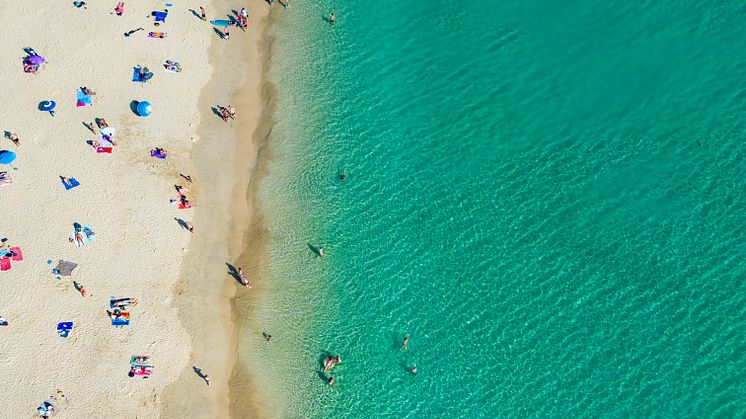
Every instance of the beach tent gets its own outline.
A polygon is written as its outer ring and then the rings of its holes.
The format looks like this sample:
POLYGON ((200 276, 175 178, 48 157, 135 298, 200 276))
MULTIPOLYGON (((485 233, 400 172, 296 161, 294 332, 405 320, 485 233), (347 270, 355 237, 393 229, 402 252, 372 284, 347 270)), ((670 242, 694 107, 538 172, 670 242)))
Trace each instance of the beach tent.
POLYGON ((56 266, 53 270, 53 274, 54 273, 61 276, 71 276, 73 271, 78 265, 75 263, 62 260, 59 260, 56 266))

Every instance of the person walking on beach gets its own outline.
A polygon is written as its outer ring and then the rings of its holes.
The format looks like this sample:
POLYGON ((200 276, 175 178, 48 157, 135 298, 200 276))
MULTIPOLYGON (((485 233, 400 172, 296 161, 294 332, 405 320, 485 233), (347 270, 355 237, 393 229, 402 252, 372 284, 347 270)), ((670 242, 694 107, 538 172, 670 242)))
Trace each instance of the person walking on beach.
POLYGON ((205 7, 200 6, 200 15, 202 20, 206 21, 206 12, 204 8, 205 7))
POLYGON ((223 38, 224 40, 228 40, 230 39, 230 35, 227 25, 223 30, 223 38))
POLYGON ((333 13, 331 13, 329 19, 330 24, 334 24, 336 19, 335 14, 333 13))
POLYGON ((80 293, 84 298, 86 295, 86 291, 84 287, 80 284, 75 281, 73 283, 76 290, 80 292, 80 293))
POLYGON ((191 233, 193 233, 194 229, 194 227, 192 223, 188 221, 186 222, 187 230, 191 233))
POLYGON ((118 16, 122 16, 124 12, 124 2, 119 2, 116 7, 115 10, 116 15, 118 16))
POLYGON ((207 386, 211 385, 210 384, 210 380, 209 376, 202 371, 201 368, 194 367, 194 369, 198 376, 204 380, 207 386))

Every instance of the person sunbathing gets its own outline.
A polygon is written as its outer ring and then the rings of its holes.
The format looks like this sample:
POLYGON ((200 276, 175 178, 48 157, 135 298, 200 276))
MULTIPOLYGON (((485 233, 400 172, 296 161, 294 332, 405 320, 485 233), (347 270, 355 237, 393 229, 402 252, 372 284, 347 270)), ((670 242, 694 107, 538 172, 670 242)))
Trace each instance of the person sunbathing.
POLYGON ((21 145, 20 144, 20 141, 16 133, 15 132, 11 132, 11 133, 6 134, 6 138, 7 138, 11 141, 17 146, 21 145))
POLYGON ((66 185, 70 187, 73 187, 72 183, 70 179, 71 178, 64 177, 63 175, 62 180, 62 182, 66 185))
POLYGON ((87 95, 95 95, 96 93, 88 88, 86 87, 82 87, 81 89, 84 94, 87 95))
POLYGON ((30 73, 37 74, 39 67, 40 66, 29 63, 24 63, 24 72, 26 73, 30 73))
POLYGON ((108 124, 105 119, 101 118, 100 117, 97 121, 99 128, 104 128, 108 127, 108 124))
POLYGON ((107 314, 108 314, 111 320, 117 320, 124 315, 122 313, 120 310, 116 309, 112 311, 111 310, 107 310, 107 314))

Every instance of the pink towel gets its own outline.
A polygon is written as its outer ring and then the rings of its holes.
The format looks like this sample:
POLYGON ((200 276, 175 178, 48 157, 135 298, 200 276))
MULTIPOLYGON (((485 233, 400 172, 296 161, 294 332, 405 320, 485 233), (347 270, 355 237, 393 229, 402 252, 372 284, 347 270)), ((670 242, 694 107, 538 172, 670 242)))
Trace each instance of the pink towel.
POLYGON ((11 265, 10 260, 8 257, 2 257, 4 258, 0 258, 0 271, 6 271, 11 269, 11 265))
POLYGON ((12 257, 12 260, 17 261, 22 261, 23 259, 23 255, 21 249, 17 247, 13 247, 9 249, 16 255, 12 257))

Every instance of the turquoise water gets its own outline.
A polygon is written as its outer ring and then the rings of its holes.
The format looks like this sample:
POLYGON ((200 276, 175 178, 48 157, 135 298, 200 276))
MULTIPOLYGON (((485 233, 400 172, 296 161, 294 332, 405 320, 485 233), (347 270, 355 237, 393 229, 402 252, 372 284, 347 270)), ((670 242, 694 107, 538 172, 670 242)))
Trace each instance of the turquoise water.
POLYGON ((742 417, 746 415, 746 197, 744 182, 746 86, 746 8, 738 1, 433 1, 294 2, 274 29, 278 39, 273 76, 280 93, 269 174, 260 189, 270 240, 266 298, 247 325, 245 360, 268 383, 265 391, 275 399, 272 415, 287 417, 702 417, 742 417), (340 354, 344 362, 332 371, 337 384, 330 389, 318 369, 325 353, 340 354), (321 18, 333 10, 339 18, 333 28, 321 18), (412 336, 409 351, 398 350, 404 334, 412 336), (308 246, 324 246, 327 256, 319 259, 308 246), (273 342, 261 343, 260 330, 274 334, 273 342), (408 372, 416 361, 418 374, 408 372))

